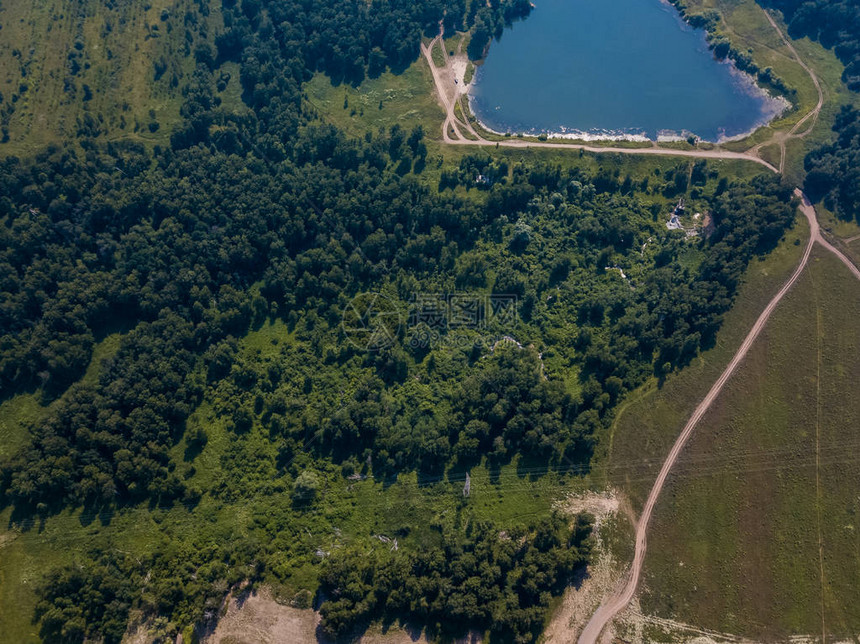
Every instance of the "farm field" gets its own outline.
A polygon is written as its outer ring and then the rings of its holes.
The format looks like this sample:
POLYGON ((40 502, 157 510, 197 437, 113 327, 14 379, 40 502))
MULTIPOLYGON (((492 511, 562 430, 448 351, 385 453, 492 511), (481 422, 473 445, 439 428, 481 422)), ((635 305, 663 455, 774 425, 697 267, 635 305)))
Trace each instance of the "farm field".
MULTIPOLYGON (((843 637, 857 631, 859 620, 853 590, 860 581, 857 532, 858 462, 853 456, 860 419, 860 408, 852 392, 860 357, 858 318, 860 285, 831 255, 816 250, 805 275, 782 304, 743 365, 694 434, 657 506, 649 537, 649 548, 640 601, 644 612, 727 633, 768 640, 804 633, 843 637)), ((694 369, 667 383, 664 389, 625 409, 614 432, 614 457, 627 453, 657 454, 661 428, 680 427, 687 414, 685 401, 698 377, 694 369)), ((636 459, 626 460, 628 475, 618 477, 636 501, 646 490, 652 467, 635 468, 636 459)))

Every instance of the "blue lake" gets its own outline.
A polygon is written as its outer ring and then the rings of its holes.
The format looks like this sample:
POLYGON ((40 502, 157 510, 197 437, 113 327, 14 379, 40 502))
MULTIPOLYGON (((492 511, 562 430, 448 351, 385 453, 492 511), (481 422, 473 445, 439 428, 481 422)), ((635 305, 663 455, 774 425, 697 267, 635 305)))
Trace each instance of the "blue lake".
POLYGON ((782 102, 770 98, 730 64, 717 62, 706 45, 705 32, 686 25, 673 7, 659 0, 535 0, 536 7, 529 17, 505 31, 500 41, 493 41, 484 64, 478 68, 471 94, 472 111, 487 127, 499 132, 549 133, 581 133, 589 135, 641 135, 654 140, 661 136, 685 136, 690 132, 709 142, 750 132, 782 111, 782 102))

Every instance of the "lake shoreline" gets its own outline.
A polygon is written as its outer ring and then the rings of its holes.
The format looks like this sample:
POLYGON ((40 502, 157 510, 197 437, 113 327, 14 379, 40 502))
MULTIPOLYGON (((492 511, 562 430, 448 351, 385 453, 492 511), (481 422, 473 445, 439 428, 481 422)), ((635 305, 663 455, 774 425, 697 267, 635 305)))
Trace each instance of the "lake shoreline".
POLYGON ((486 122, 476 107, 474 90, 480 79, 479 66, 469 85, 462 84, 461 95, 465 95, 469 112, 480 128, 497 136, 506 137, 543 137, 550 139, 591 142, 625 142, 654 144, 687 141, 694 137, 697 141, 716 145, 743 140, 782 116, 794 105, 782 94, 774 95, 759 83, 752 74, 742 69, 730 58, 718 58, 709 37, 709 31, 692 23, 689 15, 670 0, 657 0, 665 7, 686 27, 694 31, 703 31, 708 50, 714 62, 729 67, 729 72, 739 86, 742 93, 761 101, 762 118, 747 130, 728 136, 721 134, 714 139, 689 131, 657 130, 656 136, 649 136, 645 130, 638 131, 621 129, 617 130, 597 128, 587 130, 565 127, 554 129, 544 129, 537 127, 526 129, 509 129, 502 131, 486 122))

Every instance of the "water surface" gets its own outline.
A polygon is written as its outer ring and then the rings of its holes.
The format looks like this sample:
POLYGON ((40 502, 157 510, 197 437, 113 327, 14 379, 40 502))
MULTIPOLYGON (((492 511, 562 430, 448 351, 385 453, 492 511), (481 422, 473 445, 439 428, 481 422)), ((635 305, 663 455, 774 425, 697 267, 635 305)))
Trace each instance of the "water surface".
POLYGON ((641 135, 653 140, 661 136, 685 136, 691 133, 711 142, 747 133, 773 118, 782 108, 782 102, 770 98, 730 64, 716 61, 707 46, 704 31, 691 29, 672 6, 658 0, 535 0, 536 8, 529 17, 506 30, 501 40, 493 42, 484 64, 477 71, 471 102, 473 111, 484 124, 498 132, 553 133, 583 133, 589 135, 641 135))

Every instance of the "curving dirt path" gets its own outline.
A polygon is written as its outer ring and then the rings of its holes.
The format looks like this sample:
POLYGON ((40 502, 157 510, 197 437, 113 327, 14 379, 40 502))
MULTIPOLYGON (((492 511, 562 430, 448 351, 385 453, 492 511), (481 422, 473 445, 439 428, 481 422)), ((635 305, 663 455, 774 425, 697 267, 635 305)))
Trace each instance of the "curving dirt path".
POLYGON ((763 9, 765 16, 792 55, 795 61, 807 72, 816 88, 818 95, 818 101, 816 106, 795 124, 793 128, 786 134, 775 133, 771 141, 775 141, 778 145, 780 150, 780 158, 779 173, 784 172, 786 156, 786 142, 793 138, 804 138, 811 132, 814 127, 824 103, 824 93, 820 81, 814 72, 802 59, 787 36, 780 28, 767 10, 763 9), (807 129, 800 133, 797 131, 811 118, 811 123, 807 129))
POLYGON ((813 246, 818 243, 835 255, 846 265, 856 278, 860 281, 860 270, 842 253, 828 242, 821 234, 815 210, 808 198, 799 188, 794 193, 801 199, 799 207, 809 222, 810 236, 803 255, 795 271, 761 314, 729 364, 694 411, 669 453, 650 492, 637 523, 634 560, 623 588, 600 607, 594 614, 580 635, 578 644, 594 644, 605 626, 614 616, 626 607, 634 595, 641 573, 647 546, 647 530, 654 507, 669 474, 683 448, 697 425, 741 363, 782 298, 788 293, 807 265, 813 246))
MULTIPOLYGON (((452 82, 447 84, 432 59, 432 49, 444 34, 441 22, 439 35, 427 46, 422 43, 421 50, 430 67, 439 98, 446 113, 443 129, 443 142, 447 144, 515 148, 541 147, 546 148, 580 150, 598 154, 661 155, 704 159, 743 160, 757 163, 776 173, 783 173, 786 157, 786 142, 793 138, 802 138, 809 134, 816 122, 824 103, 824 93, 819 80, 811 68, 804 63, 791 43, 766 10, 765 15, 795 59, 810 76, 818 92, 818 104, 799 120, 789 132, 778 132, 770 139, 744 152, 733 152, 726 150, 680 150, 659 147, 656 143, 650 148, 618 148, 580 144, 513 140, 491 141, 485 139, 467 122, 461 121, 456 115, 455 108, 460 98, 459 88, 452 82), (778 168, 758 156, 761 147, 777 144, 780 149, 780 164, 778 168), (468 139, 461 134, 460 127, 466 129, 476 140, 468 139), (802 133, 798 130, 811 120, 810 124, 802 133)), ((744 359, 779 303, 795 283, 807 265, 813 247, 817 242, 839 258, 860 281, 860 269, 822 236, 814 207, 800 188, 794 192, 800 199, 799 208, 809 222, 810 236, 800 262, 794 272, 758 318, 729 364, 697 407, 671 449, 650 492, 637 523, 634 560, 623 587, 600 606, 586 625, 578 639, 579 644, 594 644, 609 621, 629 604, 637 588, 647 548, 647 530, 656 502, 677 459, 697 425, 744 359)), ((446 57, 445 73, 453 79, 450 64, 446 57)))
POLYGON ((786 35, 780 28, 767 10, 764 10, 764 14, 771 25, 780 37, 786 47, 791 53, 795 61, 807 72, 816 88, 818 95, 818 101, 816 106, 800 120, 795 125, 789 132, 789 136, 805 137, 811 131, 817 120, 824 103, 824 93, 820 81, 817 76, 813 71, 802 59, 791 42, 786 35), (810 126, 803 132, 799 134, 796 133, 808 119, 812 119, 810 126))
POLYGON ((596 642, 605 625, 630 602, 635 592, 641 572, 647 546, 646 533, 653 509, 670 471, 696 426, 717 397, 745 357, 777 305, 798 279, 808 261, 813 245, 821 238, 814 210, 804 195, 801 210, 809 222, 811 233, 801 260, 794 272, 759 317, 729 364, 696 409, 677 439, 665 461, 650 492, 637 523, 634 560, 625 585, 619 592, 597 610, 580 635, 578 644, 592 644, 596 642))
POLYGON ((421 44, 421 51, 431 71, 439 100, 446 114, 442 129, 442 141, 447 144, 454 145, 515 148, 530 148, 535 147, 559 149, 578 150, 599 154, 608 154, 672 156, 705 159, 740 160, 757 163, 776 173, 780 170, 770 163, 750 152, 734 152, 726 150, 681 150, 660 147, 655 144, 647 148, 626 148, 555 142, 540 142, 514 140, 491 141, 484 138, 468 124, 460 120, 456 115, 455 110, 459 97, 459 89, 453 82, 453 75, 446 57, 446 67, 439 69, 432 60, 432 50, 444 35, 440 24, 440 34, 428 44, 421 44), (459 128, 467 130, 475 139, 465 138, 459 128), (446 81, 442 74, 451 77, 451 81, 446 81))
MULTIPOLYGON (((634 594, 638 583, 647 547, 647 529, 656 501, 677 458, 697 425, 741 363, 777 305, 794 284, 806 266, 813 246, 816 242, 835 255, 860 281, 860 269, 822 236, 814 207, 801 189, 795 189, 795 195, 801 199, 799 207, 808 220, 810 227, 810 236, 800 263, 793 274, 761 314, 730 363, 698 406, 677 439, 665 461, 647 499, 636 528, 636 536, 634 560, 624 586, 597 610, 579 637, 578 644, 594 644, 609 621, 628 605, 634 594)), ((795 124, 788 133, 774 136, 767 144, 776 142, 780 148, 780 174, 784 170, 786 155, 786 141, 793 138, 802 138, 809 134, 816 122, 824 103, 824 94, 819 80, 811 68, 804 63, 791 43, 766 10, 765 15, 796 60, 810 76, 818 92, 818 101, 815 107, 795 124), (804 124, 811 120, 811 124, 802 132, 798 132, 804 124)), ((748 152, 755 154, 763 145, 759 145, 748 152)))

